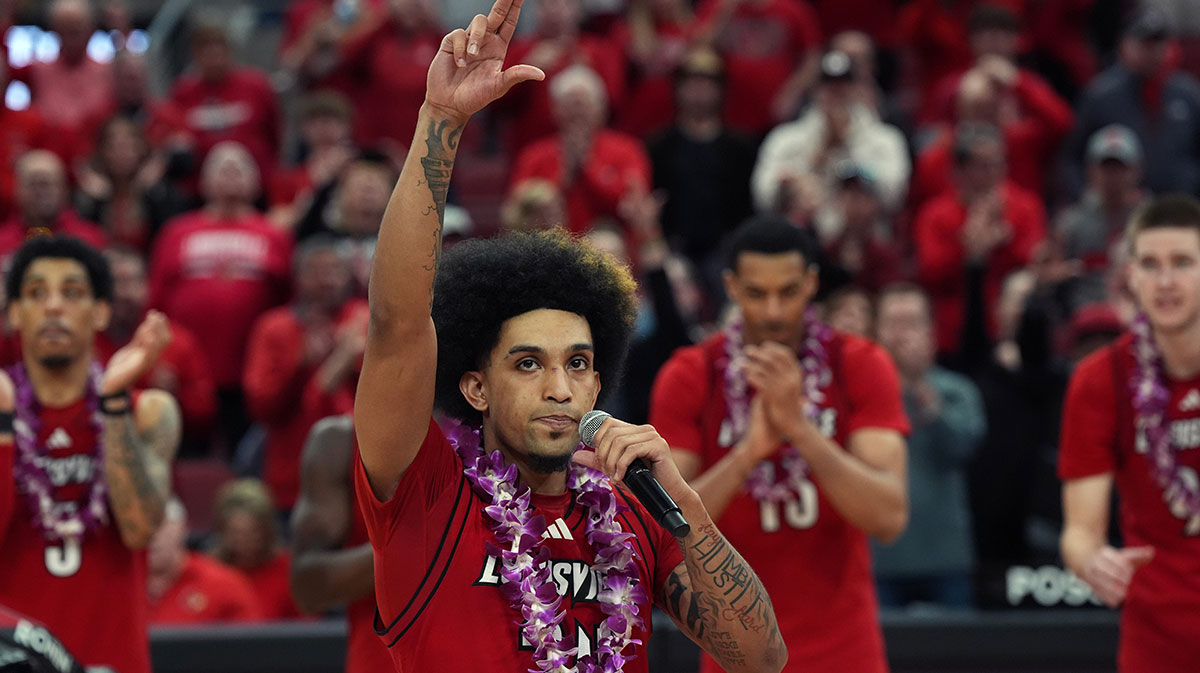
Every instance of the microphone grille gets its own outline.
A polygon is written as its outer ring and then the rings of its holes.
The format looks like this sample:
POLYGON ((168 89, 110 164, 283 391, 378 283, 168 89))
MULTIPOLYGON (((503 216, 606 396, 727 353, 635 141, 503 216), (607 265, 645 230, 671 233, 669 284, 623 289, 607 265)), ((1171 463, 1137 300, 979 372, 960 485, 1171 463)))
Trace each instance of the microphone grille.
POLYGON ((581 420, 579 432, 581 441, 590 448, 594 448, 593 442, 596 434, 603 423, 606 419, 611 417, 610 413, 600 410, 591 410, 584 415, 581 420))

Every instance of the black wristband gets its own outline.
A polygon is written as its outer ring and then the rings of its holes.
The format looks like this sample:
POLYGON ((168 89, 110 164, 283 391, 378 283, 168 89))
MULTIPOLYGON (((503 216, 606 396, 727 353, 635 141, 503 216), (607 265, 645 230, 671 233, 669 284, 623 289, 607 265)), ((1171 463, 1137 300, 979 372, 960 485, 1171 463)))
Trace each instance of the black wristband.
POLYGON ((126 389, 112 394, 101 396, 99 399, 99 407, 102 414, 109 416, 123 416, 129 413, 132 405, 130 394, 126 389))
POLYGON ((12 433, 14 430, 14 412, 0 412, 0 433, 12 433))

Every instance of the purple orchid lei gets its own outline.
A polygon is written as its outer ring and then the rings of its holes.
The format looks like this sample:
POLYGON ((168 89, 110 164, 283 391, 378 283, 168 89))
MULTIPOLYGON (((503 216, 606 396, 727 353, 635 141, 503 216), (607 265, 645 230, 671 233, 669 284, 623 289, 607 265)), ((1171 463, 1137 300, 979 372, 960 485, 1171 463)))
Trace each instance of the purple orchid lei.
POLYGON ((534 657, 537 667, 530 673, 620 673, 633 655, 625 655, 627 645, 640 645, 642 641, 629 637, 633 629, 645 625, 638 606, 649 599, 639 579, 632 542, 633 533, 623 532, 615 517, 628 509, 618 501, 608 478, 603 473, 573 463, 567 476, 567 487, 576 494, 576 502, 587 511, 586 537, 596 554, 594 566, 604 580, 597 596, 606 619, 599 626, 595 652, 577 658, 575 668, 569 665, 579 648, 565 649, 553 633, 567 615, 550 574, 549 549, 539 544, 547 527, 543 515, 532 515, 530 488, 519 485, 516 465, 506 465, 499 450, 488 453, 482 449, 479 429, 450 421, 446 437, 464 463, 464 474, 489 505, 484 508, 498 544, 488 543, 487 552, 501 560, 501 589, 521 618, 517 621, 525 638, 535 647, 534 657))
MULTIPOLYGON (((818 319, 816 309, 811 307, 804 314, 805 337, 798 355, 803 373, 804 399, 804 413, 809 420, 817 422, 825 396, 821 389, 831 381, 828 348, 833 336, 833 330, 818 319)), ((744 320, 739 312, 733 317, 725 331, 725 396, 728 410, 727 421, 730 425, 734 443, 743 437, 749 424, 750 396, 744 370, 745 359, 743 334, 744 320)), ((792 499, 799 490, 799 483, 808 477, 808 465, 794 446, 787 446, 782 453, 780 462, 785 474, 781 481, 774 478, 774 468, 769 460, 761 461, 751 472, 745 484, 746 490, 759 502, 782 502, 792 499)))
POLYGON ((1166 416, 1170 398, 1162 355, 1154 341, 1150 324, 1145 314, 1139 314, 1131 327, 1133 336, 1132 349, 1136 365, 1135 373, 1130 383, 1133 403, 1136 413, 1135 427, 1139 449, 1143 447, 1148 451, 1153 478, 1164 491, 1164 497, 1170 505, 1181 501, 1190 517, 1200 515, 1200 493, 1182 478, 1177 456, 1177 447, 1173 446, 1166 422, 1166 416))
POLYGON ((55 542, 70 539, 80 539, 87 533, 107 523, 106 483, 103 477, 104 452, 103 435, 103 420, 99 411, 99 385, 102 373, 98 362, 91 365, 85 395, 85 405, 97 439, 87 503, 80 510, 58 506, 53 496, 54 485, 44 465, 49 448, 40 444, 37 439, 41 429, 41 407, 23 364, 18 363, 8 370, 15 389, 14 436, 17 452, 14 468, 16 480, 20 490, 25 494, 28 506, 33 515, 33 524, 47 540, 55 542))

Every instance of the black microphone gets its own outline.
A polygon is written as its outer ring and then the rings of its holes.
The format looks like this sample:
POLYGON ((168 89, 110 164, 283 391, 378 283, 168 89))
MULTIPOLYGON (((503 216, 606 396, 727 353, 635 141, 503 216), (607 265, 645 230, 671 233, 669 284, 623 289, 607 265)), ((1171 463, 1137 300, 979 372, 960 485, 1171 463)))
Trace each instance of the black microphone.
MULTIPOLYGON (((686 537, 690 532, 690 526, 683 516, 680 509, 640 458, 635 458, 626 469, 624 482, 636 497, 659 524, 678 538, 686 537)), ((605 420, 613 417, 603 410, 593 410, 586 413, 581 419, 579 432, 581 441, 587 446, 594 449, 595 435, 605 420)))

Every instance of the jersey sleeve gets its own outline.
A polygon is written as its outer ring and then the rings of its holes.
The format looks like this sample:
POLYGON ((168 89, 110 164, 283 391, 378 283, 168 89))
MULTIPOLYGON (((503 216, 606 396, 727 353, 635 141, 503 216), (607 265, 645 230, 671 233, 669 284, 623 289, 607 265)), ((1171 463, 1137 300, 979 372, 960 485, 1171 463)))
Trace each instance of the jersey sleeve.
POLYGON ((845 343, 842 356, 841 383, 847 395, 849 405, 846 432, 847 436, 863 428, 890 429, 906 435, 910 432, 909 422, 904 410, 897 370, 889 355, 879 346, 864 339, 848 339, 845 343))
POLYGON ((657 565, 654 572, 654 589, 651 593, 652 598, 661 594, 668 577, 683 560, 682 548, 679 541, 669 532, 664 528, 656 524, 652 528, 654 537, 653 542, 657 551, 657 565))
POLYGON ((1115 382, 1112 367, 1113 350, 1105 348, 1090 355, 1079 364, 1071 378, 1066 395, 1062 417, 1058 472, 1061 479, 1068 480, 1112 472, 1117 468, 1114 447, 1117 431, 1115 382))
POLYGON ((382 549, 401 521, 414 518, 408 515, 412 511, 430 511, 433 504, 458 483, 462 474, 462 466, 437 423, 431 417, 425 438, 414 459, 402 476, 391 498, 381 502, 373 492, 360 457, 355 463, 355 495, 366 525, 369 539, 376 550, 382 549))
POLYGON ((690 347, 679 351, 662 367, 653 385, 649 417, 650 423, 667 442, 671 448, 698 454, 702 452, 702 432, 701 417, 708 394, 709 380, 709 367, 704 358, 704 351, 699 347, 690 347))

